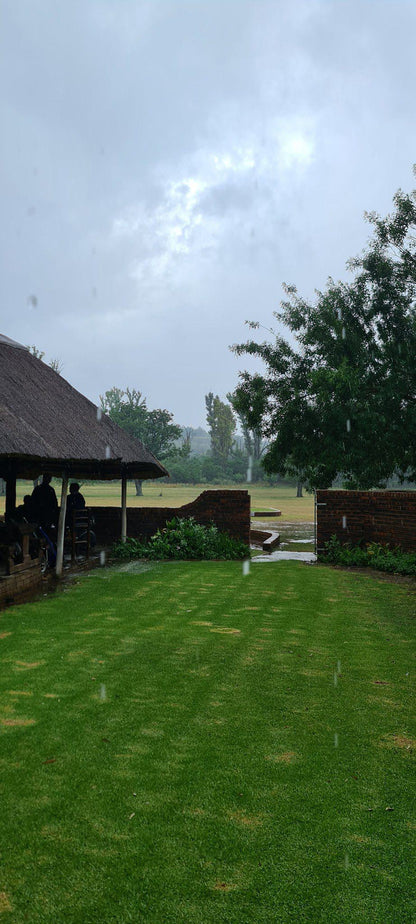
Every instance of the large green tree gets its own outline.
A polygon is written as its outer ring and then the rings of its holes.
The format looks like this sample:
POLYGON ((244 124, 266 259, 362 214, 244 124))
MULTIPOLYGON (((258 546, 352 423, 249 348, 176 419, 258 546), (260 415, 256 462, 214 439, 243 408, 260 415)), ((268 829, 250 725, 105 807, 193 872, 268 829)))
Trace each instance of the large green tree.
MULTIPOLYGON (((300 297, 294 286, 285 287, 286 297, 275 317, 291 334, 286 338, 272 331, 273 339, 260 343, 253 339, 232 348, 238 355, 248 354, 264 360, 265 373, 242 372, 234 395, 252 427, 259 425, 270 444, 264 458, 265 471, 294 474, 313 487, 328 487, 339 474, 346 486, 364 488, 382 486, 394 472, 414 479, 416 474, 416 190, 409 194, 398 191, 394 198, 394 211, 384 219, 374 213, 366 215, 373 228, 372 236, 364 252, 348 264, 354 276, 349 283, 329 281, 324 292, 318 292, 313 304, 300 297)), ((257 323, 250 322, 251 328, 259 328, 257 323)))
MULTIPOLYGON (((182 431, 181 427, 173 423, 173 415, 165 409, 148 410, 145 399, 139 390, 127 388, 123 390, 117 387, 113 387, 100 397, 101 407, 113 421, 136 438, 140 439, 144 444, 156 457, 160 461, 176 453, 175 442, 180 439, 182 431)), ((136 482, 136 494, 142 494, 141 482, 136 482)))

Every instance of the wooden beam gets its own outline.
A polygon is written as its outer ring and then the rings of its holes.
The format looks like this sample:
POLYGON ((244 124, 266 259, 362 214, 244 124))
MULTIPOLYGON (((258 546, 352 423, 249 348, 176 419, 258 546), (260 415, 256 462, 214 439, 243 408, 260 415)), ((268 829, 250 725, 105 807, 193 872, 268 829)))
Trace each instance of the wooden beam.
POLYGON ((127 510, 126 506, 127 492, 127 478, 123 474, 121 485, 121 541, 126 543, 127 533, 127 510))
POLYGON ((62 475, 61 500, 58 528, 57 547, 56 570, 56 574, 59 578, 62 574, 63 566, 63 556, 64 546, 65 530, 66 508, 67 504, 68 482, 69 480, 67 472, 62 475))

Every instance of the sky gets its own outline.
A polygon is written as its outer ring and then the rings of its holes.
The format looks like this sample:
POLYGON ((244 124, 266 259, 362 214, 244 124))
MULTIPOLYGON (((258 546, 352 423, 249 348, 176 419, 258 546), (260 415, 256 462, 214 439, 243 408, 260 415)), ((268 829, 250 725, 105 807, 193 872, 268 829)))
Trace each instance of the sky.
POLYGON ((112 386, 140 389, 150 408, 167 408, 182 426, 205 426, 205 396, 210 390, 223 398, 236 387, 239 368, 253 368, 251 360, 233 356, 228 347, 249 337, 246 319, 270 326, 283 294, 282 283, 295 284, 302 296, 312 299, 329 277, 348 279, 346 261, 360 252, 371 233, 363 211, 389 212, 396 189, 413 189, 412 166, 416 159, 415 79, 416 4, 409 0, 83 0, 0 0, 1 202, 0 333, 44 351, 46 360, 60 359, 65 379, 95 402, 112 386))

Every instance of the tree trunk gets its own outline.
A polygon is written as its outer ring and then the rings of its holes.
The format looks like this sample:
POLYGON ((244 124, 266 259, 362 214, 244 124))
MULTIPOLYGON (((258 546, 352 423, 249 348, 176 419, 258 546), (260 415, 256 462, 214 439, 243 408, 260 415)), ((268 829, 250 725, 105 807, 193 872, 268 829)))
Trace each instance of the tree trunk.
POLYGON ((143 496, 142 483, 142 481, 140 480, 135 479, 135 482, 136 496, 143 496))
POLYGON ((297 484, 297 491, 296 496, 297 498, 301 498, 303 497, 302 488, 302 482, 298 481, 297 484))

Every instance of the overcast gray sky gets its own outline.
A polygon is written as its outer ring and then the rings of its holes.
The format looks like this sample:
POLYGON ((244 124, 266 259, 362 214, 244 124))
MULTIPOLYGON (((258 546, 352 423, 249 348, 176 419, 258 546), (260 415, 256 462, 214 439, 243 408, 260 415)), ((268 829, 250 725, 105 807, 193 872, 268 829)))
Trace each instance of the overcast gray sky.
POLYGON ((167 407, 181 425, 205 425, 204 394, 211 390, 223 396, 234 388, 244 360, 229 353, 228 345, 246 339, 245 318, 269 324, 282 296, 281 282, 294 283, 307 298, 331 276, 346 278, 345 261, 360 251, 370 232, 362 217, 365 209, 387 213, 396 188, 413 188, 412 164, 416 159, 416 4, 411 0, 256 0, 149 0, 0 0, 2 167, 0 332, 26 344, 34 344, 63 363, 63 376, 94 401, 112 385, 137 387, 148 399, 148 407, 167 407))

